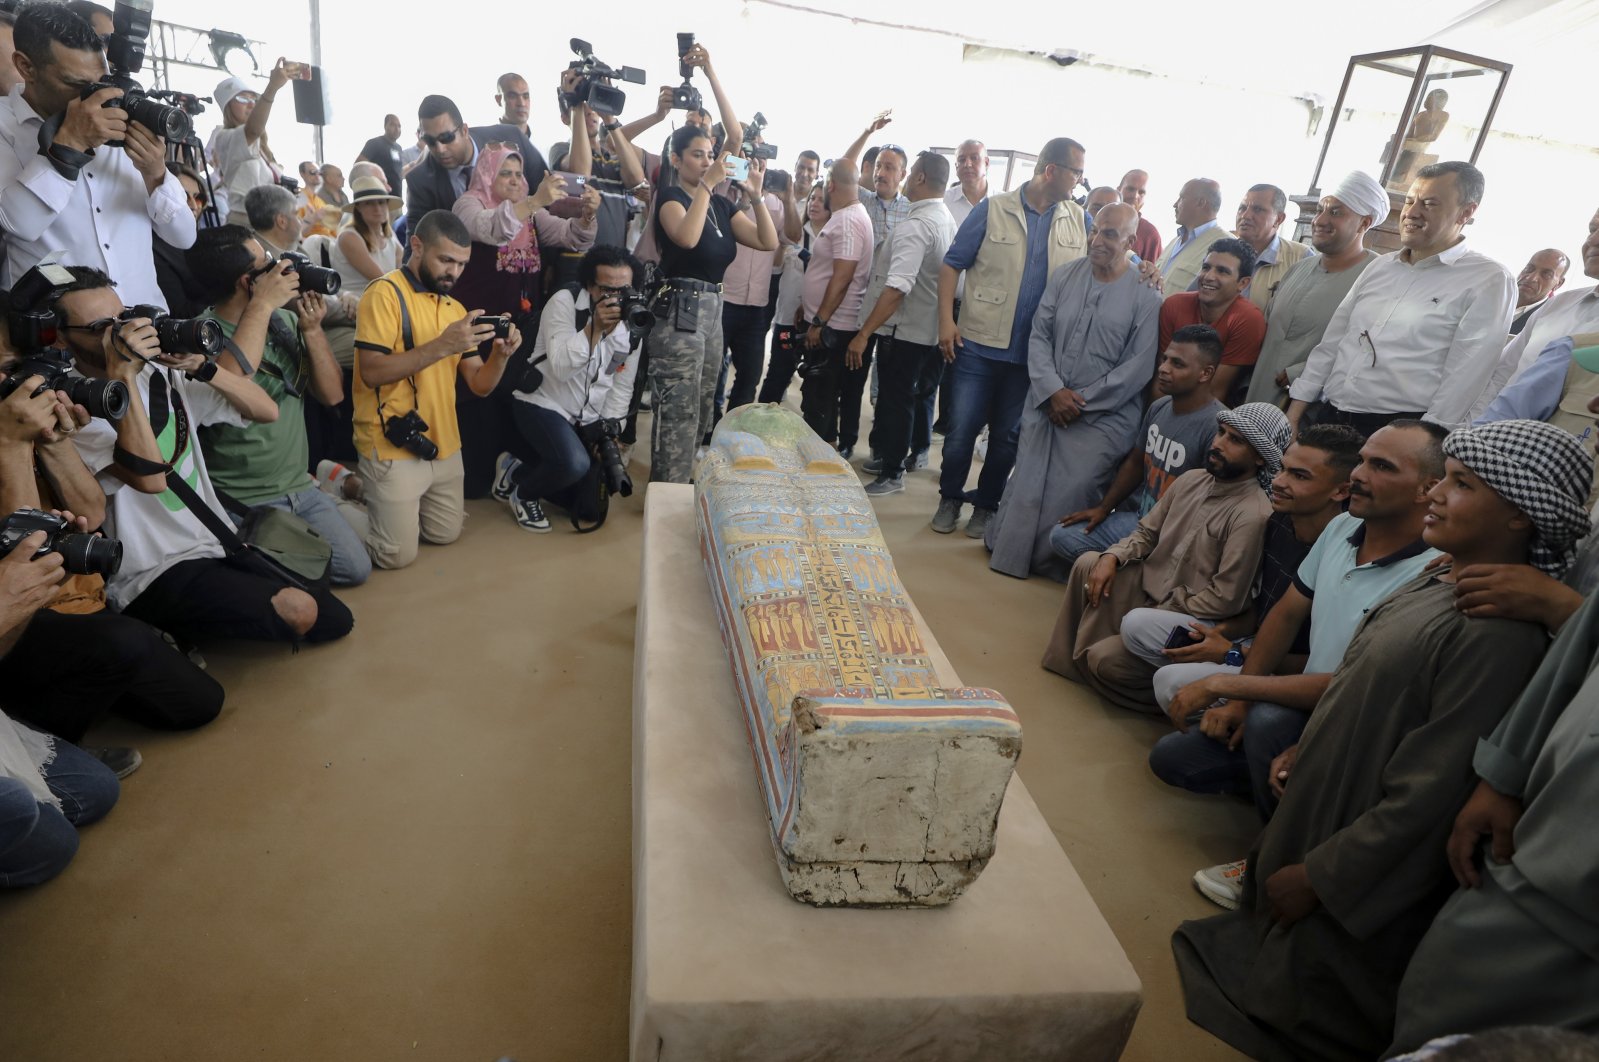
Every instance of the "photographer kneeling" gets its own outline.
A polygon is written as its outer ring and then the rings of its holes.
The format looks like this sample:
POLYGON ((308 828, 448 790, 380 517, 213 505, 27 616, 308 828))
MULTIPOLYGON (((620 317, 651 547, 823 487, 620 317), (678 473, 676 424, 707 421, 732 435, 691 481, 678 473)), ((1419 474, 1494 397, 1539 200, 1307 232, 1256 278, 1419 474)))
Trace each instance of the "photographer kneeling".
POLYGON ((631 494, 631 483, 620 460, 616 441, 636 383, 639 339, 627 326, 628 318, 646 327, 653 321, 634 292, 644 267, 622 247, 601 244, 586 252, 579 266, 580 285, 558 290, 543 310, 533 357, 534 368, 542 373, 542 383, 526 380, 514 394, 513 417, 524 445, 516 455, 501 454, 494 489, 496 496, 508 501, 518 525, 539 534, 551 529, 539 501, 547 499, 564 507, 578 519, 604 520, 597 500, 611 493, 631 494), (604 484, 593 483, 591 500, 589 478, 597 469, 604 484))
POLYGON ((187 254, 189 269, 204 285, 212 306, 201 316, 215 320, 247 365, 226 354, 217 361, 223 371, 243 376, 247 370, 278 407, 277 419, 240 427, 225 423, 204 427, 200 434, 213 485, 244 506, 268 506, 295 513, 309 524, 331 547, 329 574, 334 585, 358 585, 371 574, 371 561, 361 539, 308 472, 307 394, 326 408, 336 407, 344 397, 343 378, 321 326, 328 302, 316 291, 303 291, 297 262, 269 255, 250 230, 233 224, 203 231, 187 254))
POLYGON ((71 282, 52 288, 42 308, 52 310, 77 369, 89 378, 121 381, 129 391, 127 411, 113 423, 96 418, 73 437, 77 450, 110 498, 106 532, 123 544, 122 568, 107 580, 110 605, 188 642, 214 638, 317 643, 345 636, 354 624, 348 609, 326 589, 298 589, 248 563, 231 558, 203 518, 191 511, 186 494, 223 522, 227 518, 213 488, 198 440, 199 427, 221 423, 242 427, 249 421, 275 421, 279 407, 253 380, 222 370, 198 354, 164 354, 158 332, 148 317, 126 313, 109 277, 94 268, 70 266, 71 282))
MULTIPOLYGON (((168 646, 156 628, 108 610, 103 574, 118 549, 111 540, 80 537, 106 520, 107 498, 73 445, 73 437, 90 422, 88 405, 101 409, 90 392, 104 395, 106 386, 64 376, 65 360, 57 351, 31 349, 25 331, 17 330, 25 357, 18 360, 9 341, 0 343, 0 512, 0 565, 36 559, 28 571, 57 570, 49 599, 0 641, 0 707, 17 720, 68 741, 80 742, 88 728, 108 711, 154 729, 181 730, 202 726, 218 716, 224 697, 222 687, 181 653, 168 646), (48 541, 51 552, 34 556, 48 541), (53 510, 71 510, 56 518, 53 510)), ((138 760, 132 751, 118 749, 121 770, 138 760)), ((12 335, 10 326, 0 330, 0 340, 12 335)), ((5 739, 5 722, 0 718, 0 743, 5 739)))

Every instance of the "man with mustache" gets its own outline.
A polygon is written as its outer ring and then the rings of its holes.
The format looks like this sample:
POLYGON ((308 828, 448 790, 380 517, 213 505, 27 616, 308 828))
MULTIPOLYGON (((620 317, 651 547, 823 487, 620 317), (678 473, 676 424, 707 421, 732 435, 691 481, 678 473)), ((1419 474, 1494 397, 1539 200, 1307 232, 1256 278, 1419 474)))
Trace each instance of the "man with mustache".
POLYGON ((1275 406, 1255 405, 1222 412, 1204 467, 1181 475, 1130 535, 1103 553, 1087 551, 1078 558, 1068 579, 1065 600, 1042 661, 1044 667, 1097 690, 1108 702, 1137 711, 1155 712, 1151 682, 1156 667, 1128 651, 1120 635, 1122 621, 1136 608, 1154 608, 1215 623, 1248 609, 1271 507, 1264 492, 1276 474, 1289 439, 1286 418, 1275 406))
MULTIPOLYGON (((1287 400, 1287 388, 1302 372, 1311 350, 1320 342, 1335 311, 1365 268, 1379 255, 1363 246, 1364 234, 1388 215, 1389 195, 1373 177, 1354 170, 1321 199, 1312 225, 1311 244, 1317 255, 1300 261, 1272 286, 1277 287, 1266 310, 1266 334, 1246 395, 1246 402, 1266 401, 1281 405, 1287 400)), ((1263 279, 1257 274, 1251 288, 1260 285, 1263 279)))
MULTIPOLYGON (((1398 587, 1361 621, 1305 730, 1279 806, 1250 853, 1240 910, 1181 925, 1172 942, 1190 1018, 1253 1058, 1336 1059, 1378 1057, 1394 1039, 1396 1000, 1407 963, 1453 885, 1443 852, 1456 814, 1476 784, 1472 762, 1534 673, 1549 641, 1536 622, 1462 615, 1456 607, 1456 573, 1481 564, 1524 564, 1559 579, 1590 525, 1583 503, 1592 474, 1593 455, 1563 429, 1536 421, 1514 420, 1453 432, 1443 442, 1447 474, 1430 492, 1422 537, 1453 560, 1398 587)), ((1555 840, 1554 865, 1572 866, 1581 830, 1555 840)), ((1505 954, 1497 934, 1462 953, 1505 954)), ((1490 993, 1477 1015, 1497 1003, 1490 993)), ((1539 1013, 1558 1021, 1559 1007, 1539 1013)))
MULTIPOLYGON (((1436 555, 1421 539, 1428 493, 1443 475, 1442 429, 1429 423, 1402 420, 1376 432, 1360 450, 1360 463, 1350 473, 1349 512, 1334 519, 1322 533, 1292 585, 1267 614, 1238 674, 1212 674, 1182 687, 1164 706, 1179 732, 1160 739, 1151 754, 1151 767, 1164 781, 1200 792, 1251 794, 1263 819, 1270 816, 1280 794, 1277 759, 1296 742, 1362 618, 1384 597, 1416 576, 1436 555), (1308 621, 1312 632, 1308 656, 1294 673, 1280 675, 1296 637, 1308 621)), ((1245 864, 1240 860, 1201 870, 1193 878, 1197 889, 1223 907, 1236 908, 1245 864)))
POLYGON ((1304 372, 1291 386, 1289 416, 1296 428, 1314 402, 1313 420, 1348 424, 1368 435, 1392 420, 1423 418, 1450 428, 1467 425, 1499 362, 1517 293, 1514 278, 1503 265, 1472 248, 1463 232, 1478 212, 1486 186, 1482 172, 1468 162, 1448 161, 1422 167, 1411 185, 1401 215, 1401 250, 1381 258, 1361 274, 1329 323, 1324 339, 1309 355, 1304 372))

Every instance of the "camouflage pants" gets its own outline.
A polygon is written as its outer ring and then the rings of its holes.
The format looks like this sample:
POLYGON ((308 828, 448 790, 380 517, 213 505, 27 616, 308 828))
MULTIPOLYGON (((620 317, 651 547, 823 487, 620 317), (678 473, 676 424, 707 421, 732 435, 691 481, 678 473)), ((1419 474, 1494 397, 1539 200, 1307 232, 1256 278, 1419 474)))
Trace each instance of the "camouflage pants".
POLYGON ((691 482, 695 452, 703 436, 712 427, 714 399, 723 355, 722 296, 712 292, 687 294, 699 304, 695 331, 679 331, 670 301, 649 337, 650 352, 649 375, 653 393, 653 414, 651 440, 651 482, 691 482))

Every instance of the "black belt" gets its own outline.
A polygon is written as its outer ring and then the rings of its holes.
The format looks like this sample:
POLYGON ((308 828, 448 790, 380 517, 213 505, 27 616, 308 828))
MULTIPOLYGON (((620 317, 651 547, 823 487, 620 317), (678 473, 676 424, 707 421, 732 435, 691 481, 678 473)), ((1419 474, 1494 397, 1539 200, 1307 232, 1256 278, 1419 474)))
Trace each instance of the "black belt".
POLYGON ((713 283, 684 278, 667 278, 664 287, 670 290, 721 294, 724 286, 720 283, 713 283))

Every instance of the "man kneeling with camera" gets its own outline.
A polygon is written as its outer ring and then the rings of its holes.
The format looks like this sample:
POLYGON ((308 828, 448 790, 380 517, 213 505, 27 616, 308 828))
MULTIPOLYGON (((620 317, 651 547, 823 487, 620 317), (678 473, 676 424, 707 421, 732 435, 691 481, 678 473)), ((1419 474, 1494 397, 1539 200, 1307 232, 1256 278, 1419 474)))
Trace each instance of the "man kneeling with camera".
POLYGON ((553 295, 543 310, 531 367, 515 393, 514 418, 524 446, 499 458, 494 494, 509 503, 519 526, 539 534, 551 530, 540 500, 549 500, 567 509, 579 530, 593 530, 604 518, 609 494, 630 495, 632 488, 617 442, 637 377, 638 341, 655 321, 634 287, 644 268, 626 249, 602 244, 587 251, 579 267, 580 286, 565 288, 553 295))
POLYGON ((113 608, 168 632, 183 643, 212 638, 315 643, 343 637, 354 624, 349 610, 325 589, 295 587, 247 554, 231 556, 212 528, 227 530, 226 516, 212 486, 197 434, 202 426, 276 420, 279 407, 252 379, 218 369, 217 362, 197 353, 180 352, 178 342, 214 331, 215 322, 162 320, 160 329, 140 308, 126 312, 107 274, 88 267, 39 267, 19 282, 13 296, 26 289, 34 273, 51 270, 43 297, 29 304, 34 312, 51 316, 79 372, 96 380, 120 382, 126 389, 125 410, 114 422, 96 418, 72 437, 79 453, 110 498, 106 533, 123 544, 121 569, 107 578, 108 598, 113 608))
POLYGON ((251 231, 235 224, 202 231, 185 259, 212 304, 202 317, 216 322, 231 348, 219 361, 222 370, 251 377, 275 402, 280 413, 274 421, 240 427, 224 424, 203 428, 200 434, 213 485, 225 494, 224 503, 241 520, 248 507, 265 506, 295 513, 323 538, 331 551, 328 575, 335 586, 364 583, 372 568, 363 541, 340 514, 333 498, 319 489, 307 469, 306 395, 330 409, 343 399, 343 378, 321 326, 327 305, 322 292, 337 288, 338 274, 311 264, 304 256, 270 255, 251 231))
POLYGON ((363 534, 373 562, 383 569, 403 568, 416 560, 420 538, 439 545, 457 540, 465 520, 464 477, 456 402, 456 375, 480 398, 492 393, 522 337, 508 317, 487 317, 448 296, 471 257, 471 237, 463 222, 448 210, 433 210, 423 215, 410 239, 410 264, 376 279, 366 288, 359 306, 355 340, 354 431, 366 506, 364 522, 348 507, 342 510, 363 534), (486 358, 478 353, 483 343, 490 344, 486 358))

